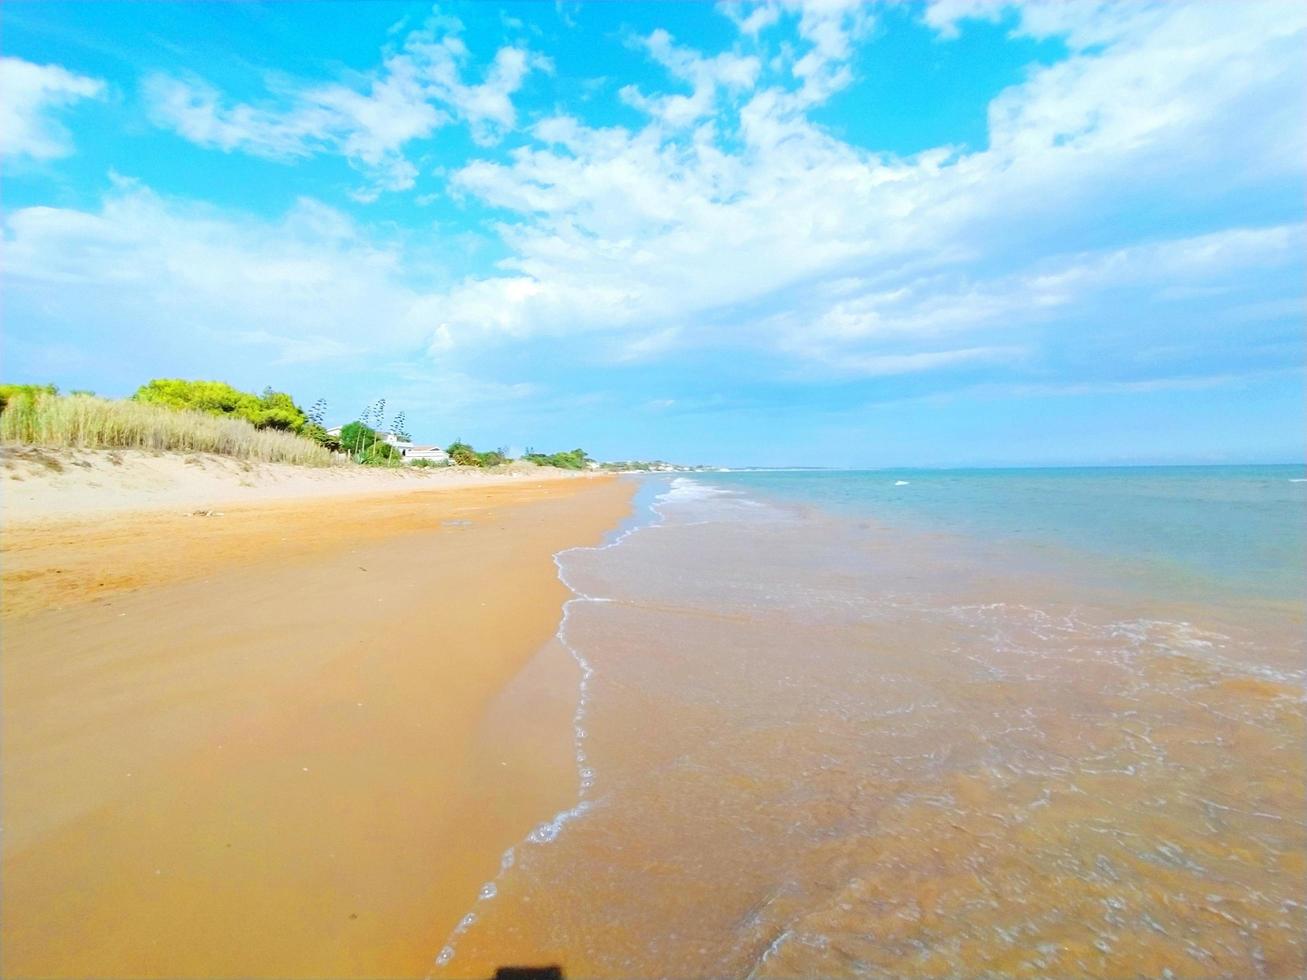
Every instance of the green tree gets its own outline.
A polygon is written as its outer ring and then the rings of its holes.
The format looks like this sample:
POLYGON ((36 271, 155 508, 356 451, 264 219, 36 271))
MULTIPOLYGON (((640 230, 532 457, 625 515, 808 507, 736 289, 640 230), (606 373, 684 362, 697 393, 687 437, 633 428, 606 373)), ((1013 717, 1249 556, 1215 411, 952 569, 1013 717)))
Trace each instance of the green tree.
POLYGON ((301 431, 309 422, 307 415, 296 405, 289 394, 272 391, 269 387, 260 398, 258 406, 246 417, 259 428, 271 428, 296 432, 301 431))
POLYGON ((361 421, 354 421, 342 427, 339 439, 342 449, 356 458, 360 459, 368 446, 375 441, 376 434, 374 430, 361 421))
POLYGON ((240 391, 226 383, 214 381, 194 381, 182 379, 153 379, 138 389, 132 397, 136 401, 146 402, 172 408, 204 411, 213 414, 229 414, 246 417, 257 410, 259 399, 250 393, 240 391))

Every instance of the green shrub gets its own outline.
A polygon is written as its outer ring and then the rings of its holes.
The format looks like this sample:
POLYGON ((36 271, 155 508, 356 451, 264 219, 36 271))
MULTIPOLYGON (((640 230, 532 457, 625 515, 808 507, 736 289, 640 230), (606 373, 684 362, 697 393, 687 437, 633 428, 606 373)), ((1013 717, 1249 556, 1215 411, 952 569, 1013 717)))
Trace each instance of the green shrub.
POLYGON ((446 468, 450 463, 443 461, 439 461, 427 458, 422 458, 411 461, 407 464, 415 468, 446 468))
POLYGON ((470 445, 461 441, 456 441, 448 447, 447 452, 452 464, 464 466, 482 466, 481 457, 470 445))
POLYGON ((224 382, 175 379, 153 379, 133 393, 132 400, 177 409, 188 409, 216 415, 228 415, 243 419, 257 427, 299 432, 308 424, 308 418, 288 394, 267 388, 259 395, 241 391, 224 382))
POLYGON ((585 468, 590 459, 584 450, 579 448, 571 451, 567 451, 550 454, 537 453, 529 450, 523 458, 542 466, 549 466, 566 469, 580 470, 585 468))
POLYGON ((402 465, 403 458, 399 451, 389 444, 383 441, 376 441, 367 446, 358 459, 358 461, 366 465, 383 466, 395 466, 402 465))
POLYGON ((339 438, 331 435, 320 424, 310 421, 300 431, 300 435, 313 441, 332 452, 339 452, 343 448, 339 438))
POLYGON ((359 421, 354 421, 343 426, 339 437, 339 441, 342 449, 354 456, 361 455, 365 448, 377 439, 377 432, 359 421))
POLYGON ((450 445, 447 450, 452 465, 474 466, 483 468, 497 466, 512 460, 506 447, 500 447, 495 450, 483 452, 476 451, 471 445, 459 440, 450 445))

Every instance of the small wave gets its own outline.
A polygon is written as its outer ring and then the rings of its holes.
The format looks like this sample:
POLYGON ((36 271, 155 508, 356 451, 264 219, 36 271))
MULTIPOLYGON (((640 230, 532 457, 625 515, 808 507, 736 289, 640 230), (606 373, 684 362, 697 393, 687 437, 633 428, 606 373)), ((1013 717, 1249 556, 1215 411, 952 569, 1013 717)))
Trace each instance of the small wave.
POLYGON ((679 502, 709 499, 715 497, 736 495, 737 491, 725 489, 685 478, 676 478, 671 482, 670 487, 665 493, 659 495, 657 499, 664 502, 679 502))
POLYGON ((902 480, 898 480, 893 484, 896 486, 903 486, 910 485, 910 481, 902 480))
POLYGON ((1302 483, 1307 482, 1307 478, 1290 478, 1288 482, 1295 483, 1302 483))

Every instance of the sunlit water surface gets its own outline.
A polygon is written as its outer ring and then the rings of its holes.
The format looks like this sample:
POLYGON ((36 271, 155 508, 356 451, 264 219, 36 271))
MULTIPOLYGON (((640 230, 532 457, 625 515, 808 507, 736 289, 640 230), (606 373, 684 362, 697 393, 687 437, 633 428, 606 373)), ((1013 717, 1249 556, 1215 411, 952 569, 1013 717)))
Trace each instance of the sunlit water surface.
POLYGON ((1113 492, 1110 478, 1056 492, 1094 500, 1100 510, 1078 524, 1067 501, 1015 510, 979 493, 983 506, 902 502, 920 475, 732 475, 655 482, 657 518, 602 548, 563 553, 559 569, 576 593, 559 636, 577 659, 582 695, 577 714, 578 805, 509 850, 437 960, 436 975, 466 975, 493 964, 560 962, 571 976, 1007 975, 1296 976, 1303 972, 1307 911, 1303 624, 1300 590, 1303 486, 1288 469, 1261 475, 1269 502, 1247 486, 1196 487, 1172 483, 1180 512, 1139 484, 1113 492), (1218 558, 1241 543, 1256 556, 1231 569, 1218 558), (1184 522, 1208 521, 1205 538, 1184 522))

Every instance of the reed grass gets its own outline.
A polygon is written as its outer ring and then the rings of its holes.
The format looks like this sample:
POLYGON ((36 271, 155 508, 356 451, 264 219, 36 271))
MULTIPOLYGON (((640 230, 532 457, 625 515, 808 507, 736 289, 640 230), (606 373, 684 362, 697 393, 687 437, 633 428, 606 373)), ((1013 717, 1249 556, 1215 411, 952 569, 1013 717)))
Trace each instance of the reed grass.
POLYGON ((22 393, 10 398, 0 415, 0 442, 59 448, 101 448, 214 453, 245 460, 287 463, 311 466, 330 466, 336 461, 332 453, 309 439, 288 432, 257 428, 241 419, 124 400, 111 400, 89 395, 57 395, 45 393, 22 393))

